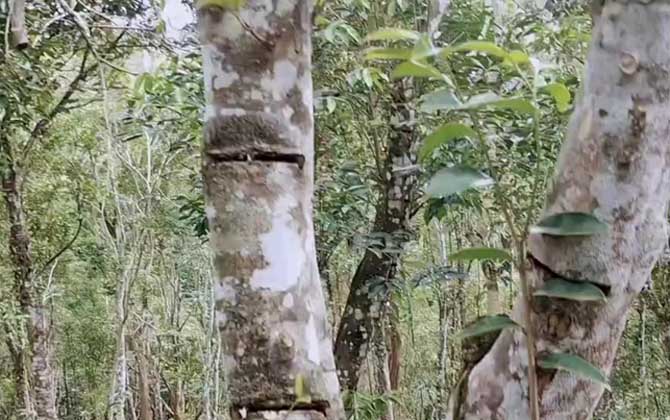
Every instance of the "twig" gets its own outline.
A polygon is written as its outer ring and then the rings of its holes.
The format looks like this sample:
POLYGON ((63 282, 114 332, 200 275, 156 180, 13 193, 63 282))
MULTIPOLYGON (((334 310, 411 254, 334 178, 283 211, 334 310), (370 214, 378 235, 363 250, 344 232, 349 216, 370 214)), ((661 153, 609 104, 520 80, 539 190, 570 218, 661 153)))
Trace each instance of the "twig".
POLYGON ((37 278, 43 274, 51 264, 55 261, 65 252, 72 246, 77 239, 81 231, 83 224, 83 217, 80 215, 78 222, 78 226, 76 231, 71 240, 66 243, 61 249, 48 260, 40 270, 36 272, 34 278, 37 278))
POLYGON ((65 9, 79 29, 89 49, 97 60, 115 70, 132 75, 137 75, 137 73, 132 72, 116 65, 101 57, 97 51, 91 38, 90 31, 87 24, 75 10, 64 0, 58 0, 59 4, 65 9))

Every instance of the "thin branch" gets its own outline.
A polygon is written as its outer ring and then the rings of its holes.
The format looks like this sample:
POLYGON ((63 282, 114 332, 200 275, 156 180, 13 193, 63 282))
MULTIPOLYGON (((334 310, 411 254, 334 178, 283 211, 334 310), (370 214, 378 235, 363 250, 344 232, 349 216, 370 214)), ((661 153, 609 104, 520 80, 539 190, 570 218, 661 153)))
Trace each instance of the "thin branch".
POLYGON ((114 64, 103 58, 97 51, 91 38, 90 30, 87 24, 75 10, 64 0, 58 0, 58 1, 62 8, 66 10, 73 20, 83 37, 90 51, 99 62, 104 64, 115 70, 136 76, 137 74, 114 64))
POLYGON ((55 261, 64 253, 71 248, 71 247, 77 239, 81 231, 83 224, 83 217, 82 218, 80 214, 80 217, 78 221, 78 226, 75 233, 71 239, 71 240, 66 243, 57 253, 48 260, 40 270, 36 272, 34 278, 38 278, 48 269, 51 264, 55 261))
MULTIPOLYGON (((87 49, 84 54, 78 74, 70 83, 66 91, 58 102, 45 118, 36 123, 30 134, 30 138, 22 153, 24 159, 26 158, 35 141, 44 133, 52 121, 57 115, 65 110, 65 105, 69 102, 81 83, 88 77, 88 75, 98 67, 98 63, 94 63, 86 67, 89 50, 87 49)), ((108 49, 114 48, 127 32, 124 31, 112 41, 108 49)))

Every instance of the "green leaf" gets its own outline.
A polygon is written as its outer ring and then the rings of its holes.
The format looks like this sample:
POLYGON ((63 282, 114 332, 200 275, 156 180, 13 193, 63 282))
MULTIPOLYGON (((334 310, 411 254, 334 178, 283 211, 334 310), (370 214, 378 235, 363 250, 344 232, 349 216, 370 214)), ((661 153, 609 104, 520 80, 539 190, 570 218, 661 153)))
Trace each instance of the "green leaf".
POLYGON ((509 98, 503 98, 492 92, 472 96, 466 103, 459 102, 449 90, 440 90, 424 96, 422 110, 429 112, 439 110, 473 110, 481 108, 490 107, 500 109, 507 109, 528 114, 534 114, 535 108, 532 103, 525 99, 517 97, 509 98))
POLYGON ((530 58, 527 54, 522 51, 518 50, 513 50, 508 53, 506 57, 506 60, 513 64, 519 65, 524 64, 530 63, 530 58))
POLYGON ((435 47, 432 42, 428 35, 422 35, 417 42, 416 42, 412 52, 412 60, 420 60, 437 55, 440 51, 440 49, 435 47))
POLYGON ((576 355, 561 353, 549 355, 538 360, 538 365, 545 369, 561 369, 592 380, 605 386, 606 389, 610 389, 606 376, 602 371, 584 359, 576 355))
POLYGON ((365 60, 391 60, 395 59, 404 60, 409 60, 412 54, 412 50, 408 49, 394 48, 370 48, 365 50, 365 60))
POLYGON ((294 389, 296 397, 296 404, 299 403, 310 404, 312 401, 310 386, 309 381, 304 375, 298 374, 295 379, 294 389))
POLYGON ((486 107, 491 107, 501 109, 508 109, 519 112, 531 114, 536 110, 532 103, 525 99, 516 97, 514 98, 502 98, 494 93, 490 92, 473 96, 464 104, 459 109, 476 109, 486 107))
POLYGON ((442 79, 443 77, 442 73, 434 67, 430 65, 412 61, 408 61, 400 64, 395 68, 391 74, 391 79, 399 79, 404 77, 435 78, 442 79))
POLYGON ((543 219, 536 225, 530 228, 530 233, 535 234, 541 234, 553 236, 589 236, 605 232, 607 229, 607 225, 600 221, 595 216, 586 213, 572 212, 562 213, 549 216, 543 219))
POLYGON ((196 9, 199 10, 206 7, 217 7, 228 10, 238 10, 246 4, 246 0, 198 0, 196 4, 196 9))
POLYGON ((440 110, 444 110, 455 109, 461 106, 462 104, 453 93, 451 90, 445 89, 441 89, 425 95, 420 99, 422 103, 420 109, 425 112, 434 112, 440 110))
POLYGON ((472 188, 485 187, 492 185, 493 181, 490 177, 472 168, 465 166, 459 165, 443 169, 437 172, 430 180, 426 189, 426 193, 428 197, 440 198, 459 193, 472 188))
POLYGON ((367 41, 390 41, 411 40, 416 41, 420 38, 420 34, 418 32, 414 31, 397 28, 382 28, 368 35, 366 38, 367 41))
POLYGON ((475 138, 477 135, 475 131, 470 127, 466 125, 458 123, 447 123, 439 128, 425 139, 421 148, 420 153, 422 159, 426 158, 437 148, 446 143, 458 138, 475 138))
POLYGON ((447 49, 444 53, 459 52, 476 52, 483 53, 501 58, 505 58, 509 55, 505 50, 494 43, 485 41, 469 41, 464 43, 463 43, 447 49))
POLYGON ((560 278, 551 278, 546 282, 542 288, 534 292, 534 296, 542 296, 553 297, 577 301, 605 301, 607 298, 601 289, 591 283, 583 281, 572 281, 560 278))
POLYGON ((507 316, 503 315, 496 315, 494 316, 489 316, 483 317, 478 320, 464 329, 456 335, 457 339, 460 339, 479 336, 498 331, 512 327, 519 327, 519 325, 507 316))
POLYGON ((507 261, 511 261, 513 257, 510 253, 504 250, 493 248, 488 248, 483 247, 479 248, 471 248, 460 250, 448 256, 449 261, 471 261, 478 260, 476 261, 484 260, 507 261))
POLYGON ((552 95, 556 104, 558 111, 562 113, 567 111, 569 109, 571 101, 571 94, 567 87, 560 83, 553 83, 548 85, 542 88, 552 95))

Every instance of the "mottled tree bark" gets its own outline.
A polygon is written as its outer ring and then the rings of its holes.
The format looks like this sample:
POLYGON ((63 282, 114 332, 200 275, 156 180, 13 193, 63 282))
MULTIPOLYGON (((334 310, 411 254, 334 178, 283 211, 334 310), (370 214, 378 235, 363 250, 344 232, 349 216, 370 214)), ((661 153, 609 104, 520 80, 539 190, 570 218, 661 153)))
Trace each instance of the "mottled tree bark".
MULTIPOLYGON (((531 307, 538 354, 561 352, 579 355, 609 374, 629 310, 649 276, 666 243, 666 214, 669 195, 670 118, 670 7, 666 1, 641 0, 624 2, 607 0, 596 16, 583 93, 576 107, 545 208, 544 215, 575 211, 592 213, 609 226, 608 232, 590 237, 556 237, 533 235, 529 237, 529 259, 532 266, 531 290, 541 287, 548 278, 557 275, 567 278, 594 282, 610 293, 606 304, 584 303, 548 298, 534 298, 531 307)), ((461 410, 453 417, 468 419, 528 418, 527 377, 528 362, 524 334, 519 330, 504 331, 491 350, 470 374, 463 395, 461 410)), ((564 371, 540 370, 538 379, 541 415, 543 419, 590 419, 603 391, 603 386, 564 371)), ((522 322, 524 305, 520 302, 513 313, 516 320, 522 322)))
POLYGON ((500 300, 500 294, 498 280, 499 271, 498 271, 492 262, 483 262, 481 268, 485 278, 487 315, 494 315, 503 313, 500 300))
POLYGON ((261 418, 265 415, 292 418, 339 418, 343 416, 324 299, 317 268, 312 217, 313 175, 313 116, 311 66, 311 39, 312 5, 310 0, 247 0, 238 12, 211 5, 202 7, 198 12, 203 51, 207 103, 203 169, 207 214, 211 230, 210 240, 215 256, 217 321, 224 348, 224 360, 233 417, 261 418))
MULTIPOLYGON (((366 357, 371 338, 373 327, 382 328, 382 309, 387 303, 388 296, 375 296, 370 292, 371 285, 377 282, 389 283, 395 278, 402 250, 410 238, 410 221, 418 195, 417 161, 416 150, 418 136, 415 130, 414 114, 408 103, 412 95, 412 87, 407 83, 402 81, 395 84, 392 94, 394 103, 392 130, 389 136, 387 153, 383 167, 383 178, 382 193, 377 204, 373 232, 386 234, 383 246, 379 249, 368 249, 359 264, 352 280, 348 297, 342 316, 335 344, 335 355, 340 381, 345 389, 357 389, 360 368, 366 357)), ((447 0, 432 0, 429 4, 427 29, 431 34, 435 34, 449 4, 447 0)))
POLYGON ((389 148, 384 167, 384 191, 377 205, 373 233, 387 233, 385 244, 379 249, 367 249, 353 277, 348 298, 341 320, 335 344, 336 363, 341 382, 346 389, 355 389, 358 383, 360 367, 365 359, 374 326, 380 322, 383 308, 386 304, 386 295, 375 296, 370 289, 372 284, 379 281, 387 283, 395 278, 401 250, 409 239, 409 221, 417 190, 417 180, 416 173, 410 169, 417 163, 414 148, 416 137, 411 121, 411 111, 406 104, 405 87, 400 87, 396 92, 395 98, 397 122, 391 133, 389 148))
POLYGON ((17 400, 20 410, 27 413, 34 412, 39 420, 56 420, 55 376, 52 367, 51 338, 51 325, 47 310, 41 298, 34 276, 34 270, 31 246, 31 236, 28 229, 23 197, 23 177, 14 155, 11 144, 4 127, 0 127, 0 181, 10 225, 9 249, 14 271, 14 289, 22 312, 26 319, 26 330, 28 337, 28 348, 18 345, 11 345, 15 367, 17 390, 17 400))

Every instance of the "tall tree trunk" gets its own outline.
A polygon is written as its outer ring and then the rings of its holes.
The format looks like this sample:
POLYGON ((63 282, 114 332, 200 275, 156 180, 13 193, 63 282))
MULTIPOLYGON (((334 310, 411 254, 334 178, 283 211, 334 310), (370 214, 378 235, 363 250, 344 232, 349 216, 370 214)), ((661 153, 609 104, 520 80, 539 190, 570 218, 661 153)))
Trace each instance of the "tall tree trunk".
POLYGON ((183 388, 183 383, 181 379, 178 379, 173 385, 170 390, 170 407, 172 414, 173 420, 186 420, 185 415, 185 400, 183 388))
MULTIPOLYGON (((556 237, 533 235, 529 236, 529 251, 532 268, 531 289, 540 288, 548 278, 558 276, 593 282, 609 292, 607 303, 583 303, 547 298, 534 298, 531 307, 538 352, 563 352, 582 356, 606 372, 610 372, 631 305, 649 277, 652 269, 666 243, 666 220, 670 175, 668 134, 670 130, 670 34, 670 9, 664 1, 625 2, 608 0, 595 16, 595 23, 583 93, 575 110, 545 209, 545 215, 567 212, 585 212, 594 214, 610 227, 606 233, 590 237, 556 237)), ((464 390, 461 409, 454 417, 469 419, 528 418, 527 381, 527 354, 524 335, 518 330, 503 332, 490 351, 471 372, 464 390)), ((543 419, 589 419, 603 392, 603 386, 563 371, 541 370, 538 377, 541 415, 543 419)), ((514 312, 515 320, 523 320, 524 304, 519 302, 514 312)))
MULTIPOLYGON (((449 297, 449 286, 444 282, 439 283, 438 298, 439 324, 439 343, 437 369, 438 374, 437 383, 437 401, 435 411, 439 420, 445 418, 448 406, 448 389, 449 381, 448 374, 451 364, 449 350, 449 338, 450 327, 449 322, 453 309, 449 297)), ((440 265, 445 267, 449 263, 448 258, 448 245, 443 223, 435 220, 436 231, 440 254, 440 265)))
POLYGON ((128 365, 127 342, 126 330, 127 312, 126 301, 127 303, 128 284, 126 272, 125 268, 120 280, 118 280, 115 299, 116 329, 115 355, 114 368, 109 398, 109 420, 125 420, 125 409, 128 391, 128 365))
POLYGON ((261 418, 291 412, 292 418, 341 418, 343 414, 323 293, 317 268, 312 214, 313 178, 313 98, 311 72, 311 48, 312 2, 308 0, 247 0, 240 10, 229 10, 205 1, 198 12, 203 54, 207 104, 203 170, 207 214, 211 231, 210 242, 215 255, 217 320, 224 347, 224 360, 233 417, 261 418))
MULTIPOLYGON (((377 297, 370 294, 371 283, 382 281, 388 284, 395 278, 402 250, 410 238, 409 225, 418 192, 416 165, 417 159, 415 151, 417 136, 415 129, 414 113, 408 105, 412 89, 404 80, 396 84, 392 93, 394 102, 393 117, 393 127, 389 137, 388 151, 383 167, 382 180, 382 194, 377 204, 373 232, 385 234, 385 242, 382 249, 367 250, 359 264, 352 280, 347 301, 342 316, 335 344, 335 354, 340 380, 344 388, 351 390, 356 388, 360 375, 360 368, 366 357, 373 329, 382 327, 381 310, 387 303, 387 294, 377 297)), ((446 11, 450 1, 440 0, 432 0, 429 4, 428 18, 430 34, 434 33, 446 11)))
POLYGON ((409 221, 417 184, 416 173, 410 169, 416 162, 416 156, 413 149, 415 138, 414 130, 411 125, 411 111, 406 104, 405 88, 398 88, 395 98, 397 122, 392 132, 383 176, 386 182, 382 196, 378 202, 373 230, 376 233, 386 233, 385 242, 382 249, 368 249, 358 266, 351 283, 349 294, 342 316, 335 344, 336 363, 342 384, 347 389, 355 389, 358 383, 360 367, 365 359, 373 329, 381 327, 382 308, 386 305, 387 292, 375 297, 370 290, 372 283, 381 281, 387 283, 395 278, 401 250, 409 239, 409 221))
MULTIPOLYGON (((137 392, 138 420, 153 420, 151 388, 152 383, 150 371, 151 353, 150 338, 147 333, 147 327, 148 319, 144 319, 143 324, 139 329, 138 334, 133 338, 132 343, 133 350, 135 357, 137 381, 137 392)), ((144 311, 149 310, 145 305, 144 311)))
POLYGON ((20 405, 19 410, 30 413, 33 409, 39 420, 56 420, 56 396, 55 379, 51 357, 51 325, 48 312, 44 304, 34 277, 34 270, 31 246, 31 236, 28 229, 23 199, 23 177, 20 168, 15 159, 7 132, 3 123, 0 129, 0 181, 10 225, 9 249, 14 271, 14 289, 21 311, 25 317, 28 348, 12 345, 17 387, 17 399, 20 405), (32 383, 28 384, 28 376, 32 383))

